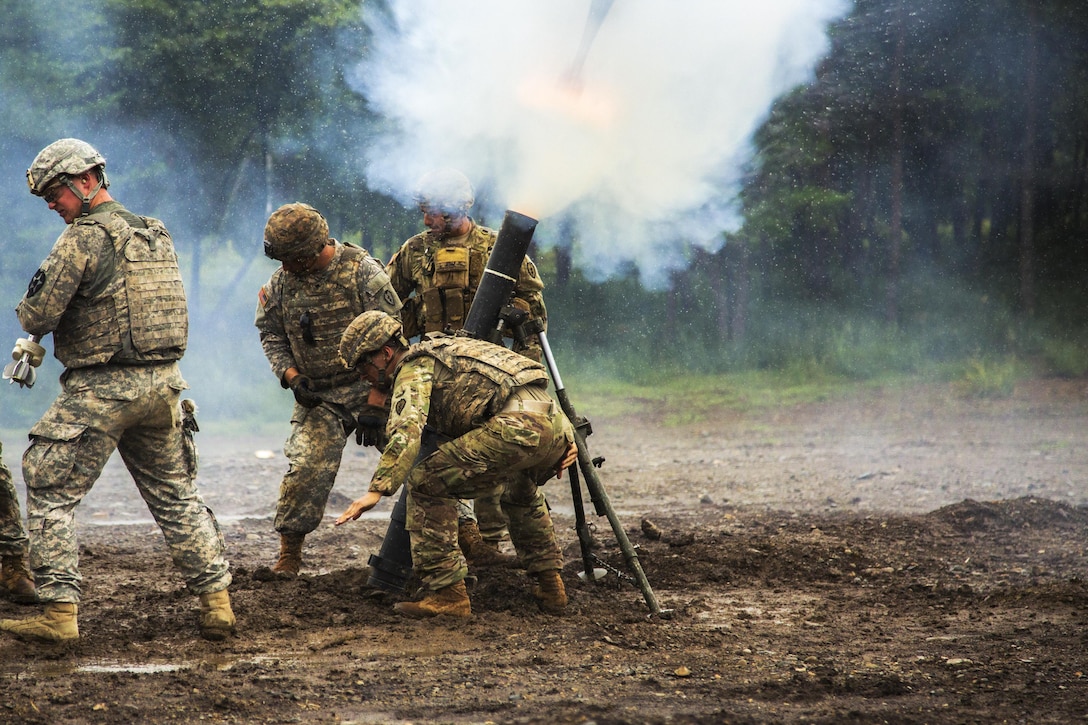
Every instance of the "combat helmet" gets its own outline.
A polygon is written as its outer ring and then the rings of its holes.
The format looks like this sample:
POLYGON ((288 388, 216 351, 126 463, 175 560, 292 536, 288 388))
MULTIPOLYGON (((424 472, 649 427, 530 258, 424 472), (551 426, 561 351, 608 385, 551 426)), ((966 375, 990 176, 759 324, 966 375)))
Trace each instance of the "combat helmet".
POLYGON ((474 204, 475 194, 471 183, 466 176, 459 171, 449 167, 442 167, 424 174, 416 184, 414 199, 422 210, 454 216, 465 216, 474 204))
POLYGON ((32 194, 41 197, 45 196, 49 189, 63 182, 82 202, 81 216, 88 214, 90 210, 90 203, 100 190, 109 186, 109 182, 105 172, 106 160, 96 149, 86 142, 75 138, 63 138, 50 144, 40 151, 26 172, 28 187, 32 194), (99 184, 86 196, 80 192, 70 179, 92 169, 98 169, 99 184))
POLYGON ((370 355, 379 350, 392 339, 399 341, 402 346, 407 347, 408 343, 402 334, 402 324, 397 318, 378 310, 370 310, 358 315, 346 328, 342 336, 339 348, 340 363, 347 369, 354 369, 370 355))
POLYGON ((55 183, 63 181, 69 177, 76 176, 96 167, 101 167, 102 186, 109 186, 104 172, 106 159, 91 145, 81 140, 73 138, 64 138, 51 143, 39 152, 26 172, 28 185, 31 193, 40 197, 55 183))
POLYGON ((305 203, 296 202, 281 206, 269 216, 264 232, 264 252, 267 257, 280 261, 291 261, 297 259, 309 259, 319 254, 329 241, 329 228, 326 220, 315 208, 305 203))

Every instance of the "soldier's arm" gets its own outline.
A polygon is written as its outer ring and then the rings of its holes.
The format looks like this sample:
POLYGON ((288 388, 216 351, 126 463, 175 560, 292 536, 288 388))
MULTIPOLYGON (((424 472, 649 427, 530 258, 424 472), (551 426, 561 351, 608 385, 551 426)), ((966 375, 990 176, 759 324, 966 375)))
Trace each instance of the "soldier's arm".
MULTIPOLYGON (((535 264, 527 255, 522 264, 518 279, 515 285, 513 303, 529 313, 529 320, 539 320, 545 333, 547 329, 547 312, 543 297, 543 283, 535 264)), ((539 362, 543 359, 543 353, 535 335, 526 347, 515 342, 512 349, 539 362)))
POLYGON ((262 286, 259 292, 254 324, 258 328, 261 345, 275 377, 283 383, 286 371, 296 365, 282 317, 282 310, 278 302, 278 289, 274 278, 262 286))
POLYGON ((363 288, 364 310, 379 310, 395 316, 399 314, 402 305, 400 296, 394 287, 390 277, 379 262, 368 255, 365 259, 364 270, 361 281, 363 288))
POLYGON ((390 403, 390 412, 387 427, 388 441, 373 475, 369 490, 389 496, 395 493, 406 479, 419 451, 421 435, 428 416, 435 361, 429 357, 421 357, 404 364, 398 372, 390 403))
POLYGON ((84 225, 74 225, 68 227, 59 237, 50 253, 32 277, 24 296, 17 306, 16 311, 22 330, 35 335, 44 335, 54 331, 78 290, 84 277, 93 274, 96 268, 97 251, 107 235, 98 226, 84 225))
POLYGON ((418 320, 419 298, 416 294, 415 281, 412 276, 411 263, 412 250, 408 241, 395 253, 386 267, 386 273, 389 277, 391 286, 398 296, 402 306, 399 313, 403 328, 403 333, 406 338, 410 339, 420 334, 418 320))
POLYGON ((547 314, 543 296, 544 285, 534 262, 527 255, 522 264, 518 279, 515 285, 514 294, 515 298, 523 301, 528 307, 530 319, 539 319, 546 330, 547 314))
POLYGON ((411 271, 409 265, 410 253, 406 242, 398 251, 394 253, 389 262, 384 268, 393 289, 402 300, 406 299, 414 290, 414 283, 411 277, 411 271))

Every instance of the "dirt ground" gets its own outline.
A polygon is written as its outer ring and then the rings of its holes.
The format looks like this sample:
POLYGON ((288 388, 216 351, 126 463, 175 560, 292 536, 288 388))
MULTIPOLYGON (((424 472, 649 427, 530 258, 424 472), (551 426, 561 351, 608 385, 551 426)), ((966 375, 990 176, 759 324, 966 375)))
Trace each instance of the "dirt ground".
MULTIPOLYGON (((538 612, 517 569, 484 569, 471 593, 474 616, 468 620, 406 621, 391 610, 398 597, 367 587, 367 560, 381 545, 392 501, 350 527, 332 528, 332 518, 365 489, 376 453, 351 445, 324 525, 307 539, 303 575, 279 581, 267 570, 278 548, 271 517, 284 464, 282 438, 200 435, 202 488, 225 533, 235 578, 232 595, 240 631, 226 643, 209 643, 196 636, 196 600, 185 592, 134 488, 115 461, 79 511, 84 596, 78 644, 41 646, 0 637, 0 722, 25 723, 875 723, 1065 723, 1088 719, 1088 380, 1043 380, 1021 384, 1010 399, 959 399, 944 385, 859 391, 845 398, 756 412, 728 411, 694 424, 664 428, 651 416, 593 420, 592 453, 606 458, 599 474, 665 616, 651 617, 642 590, 612 573, 600 582, 584 582, 567 481, 550 483, 548 494, 568 559, 564 573, 572 603, 565 618, 538 612)), ((607 519, 596 517, 588 503, 600 560, 619 572, 629 572, 607 519)), ((0 600, 0 618, 25 616, 36 609, 0 600)), ((15 442, 6 440, 9 463, 18 461, 15 442)))

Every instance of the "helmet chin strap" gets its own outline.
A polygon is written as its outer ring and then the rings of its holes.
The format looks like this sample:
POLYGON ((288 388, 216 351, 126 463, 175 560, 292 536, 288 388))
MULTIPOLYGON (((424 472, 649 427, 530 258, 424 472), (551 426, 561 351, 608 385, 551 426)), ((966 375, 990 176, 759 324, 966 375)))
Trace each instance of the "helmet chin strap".
POLYGON ((393 356, 387 355, 384 365, 380 368, 375 365, 378 371, 377 379, 374 383, 374 387, 383 392, 388 392, 392 386, 392 381, 387 375, 387 371, 391 364, 393 356))
POLYGON ((98 185, 87 195, 83 195, 78 189, 70 177, 64 181, 73 194, 80 198, 82 203, 81 210, 78 216, 80 217, 87 216, 90 212, 90 203, 100 190, 108 185, 104 170, 99 175, 98 185))

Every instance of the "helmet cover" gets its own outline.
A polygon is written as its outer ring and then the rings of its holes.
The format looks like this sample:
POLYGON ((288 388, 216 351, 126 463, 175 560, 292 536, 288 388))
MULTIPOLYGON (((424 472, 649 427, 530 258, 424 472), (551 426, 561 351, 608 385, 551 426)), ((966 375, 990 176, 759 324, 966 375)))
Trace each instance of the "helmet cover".
POLYGON ((76 176, 96 167, 102 167, 101 176, 104 188, 108 186, 104 171, 106 160, 96 149, 86 142, 75 138, 63 138, 50 144, 39 152, 26 172, 28 186, 32 194, 42 197, 48 189, 63 178, 76 176))
POLYGON ((315 208, 305 203, 296 202, 280 206, 268 219, 264 232, 264 254, 270 258, 280 261, 289 261, 297 259, 309 259, 319 254, 329 241, 329 228, 326 220, 315 208))

